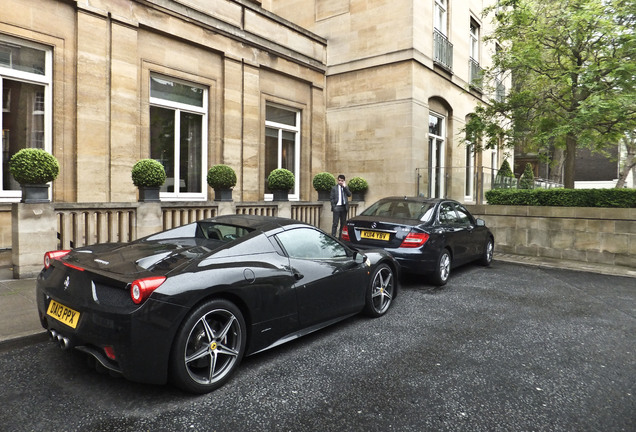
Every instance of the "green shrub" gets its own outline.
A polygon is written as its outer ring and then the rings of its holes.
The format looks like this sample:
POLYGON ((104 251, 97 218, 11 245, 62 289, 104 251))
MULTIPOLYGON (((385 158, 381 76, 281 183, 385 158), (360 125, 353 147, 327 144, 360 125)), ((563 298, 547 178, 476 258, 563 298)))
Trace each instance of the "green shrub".
POLYGON ((506 160, 504 160, 497 174, 498 176, 509 177, 514 177, 514 173, 512 171, 509 163, 506 158, 506 160))
POLYGON ((138 187, 159 187, 163 185, 166 179, 166 174, 163 165, 159 162, 153 159, 141 159, 133 167, 131 172, 133 184, 138 187))
POLYGON ((208 171, 207 177, 207 181, 208 185, 214 189, 230 189, 235 186, 237 181, 237 177, 235 172, 230 166, 222 164, 218 164, 211 167, 208 171))
POLYGON ((326 172, 322 172, 315 175, 312 182, 313 186, 316 191, 330 191, 332 187, 337 184, 335 177, 330 173, 326 172))
POLYGON ((295 178, 293 173, 286 169, 280 168, 272 171, 269 175, 267 180, 268 188, 273 191, 276 190, 287 191, 293 188, 295 183, 295 178))
POLYGON ((542 206, 587 207, 632 208, 636 208, 636 189, 571 189, 556 188, 552 189, 493 189, 485 193, 488 204, 495 205, 517 205, 542 206))
POLYGON ((349 188, 351 192, 365 192, 368 188, 368 184, 366 180, 360 177, 353 177, 348 183, 348 188, 349 188))
POLYGON ((60 167, 56 158, 49 153, 41 149, 31 148, 27 148, 19 151, 12 156, 9 162, 9 171, 18 183, 23 184, 44 184, 55 180, 59 174, 60 167))
POLYGON ((518 185, 519 189, 534 189, 534 174, 531 163, 527 163, 524 171, 519 181, 518 185))

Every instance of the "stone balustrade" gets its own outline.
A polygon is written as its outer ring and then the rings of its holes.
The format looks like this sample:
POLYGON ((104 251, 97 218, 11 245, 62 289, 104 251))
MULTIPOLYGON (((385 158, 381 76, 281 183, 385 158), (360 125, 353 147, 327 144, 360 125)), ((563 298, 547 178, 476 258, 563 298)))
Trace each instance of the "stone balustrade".
MULTIPOLYGON (((87 244, 115 241, 128 241, 201 219, 224 214, 249 214, 286 217, 296 219, 330 231, 332 218, 328 202, 220 202, 186 203, 94 203, 8 204, 0 205, 0 267, 12 267, 15 278, 33 277, 41 270, 43 252, 49 250, 81 246, 87 244)), ((554 258, 593 263, 599 263, 636 268, 636 209, 580 208, 475 205, 468 205, 469 211, 485 220, 495 235, 496 251, 521 255, 554 258)), ((348 217, 353 217, 364 208, 364 202, 353 203, 348 217)))
MULTIPOLYGON (((167 229, 173 228, 202 219, 228 214, 240 214, 287 217, 326 229, 331 226, 331 215, 329 203, 321 202, 217 202, 191 203, 172 202, 168 203, 80 203, 12 204, 10 208, 0 208, 0 221, 5 223, 0 230, 0 244, 4 246, 0 251, 0 266, 12 266, 15 279, 35 276, 41 270, 43 253, 48 250, 76 248, 89 244, 111 242, 128 242, 167 229), (7 227, 11 227, 11 242, 6 241, 7 227)), ((349 216, 355 216, 360 203, 352 203, 349 216)))

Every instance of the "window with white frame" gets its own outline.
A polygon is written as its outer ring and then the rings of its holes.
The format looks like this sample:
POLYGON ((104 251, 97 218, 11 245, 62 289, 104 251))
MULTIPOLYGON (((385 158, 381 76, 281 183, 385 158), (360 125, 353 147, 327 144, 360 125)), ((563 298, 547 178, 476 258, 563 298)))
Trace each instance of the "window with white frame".
POLYGON ((447 37, 447 0, 435 0, 434 7, 434 28, 447 37))
MULTIPOLYGON (((265 136, 265 179, 274 169, 281 168, 289 170, 294 174, 295 180, 294 190, 290 194, 289 199, 295 200, 299 199, 300 145, 300 111, 287 107, 268 103, 266 107, 265 136)), ((265 199, 272 199, 272 194, 266 192, 265 199)))
POLYGON ((202 87, 179 80, 158 75, 152 75, 150 81, 150 157, 162 163, 166 172, 167 178, 160 192, 161 199, 180 200, 205 200, 207 191, 206 186, 207 136, 207 90, 202 87))
POLYGON ((2 163, 0 167, 0 202, 18 201, 21 197, 20 185, 10 175, 8 162, 15 153, 24 148, 39 148, 51 152, 52 108, 52 50, 47 47, 7 36, 0 35, 0 93, 2 97, 2 109, 0 113, 0 123, 2 127, 2 163))
POLYGON ((429 119, 429 197, 434 198, 445 197, 445 137, 445 118, 437 114, 430 114, 429 119))
POLYGON ((470 53, 470 58, 474 60, 475 62, 479 63, 479 48, 480 28, 478 24, 471 18, 470 25, 470 53))

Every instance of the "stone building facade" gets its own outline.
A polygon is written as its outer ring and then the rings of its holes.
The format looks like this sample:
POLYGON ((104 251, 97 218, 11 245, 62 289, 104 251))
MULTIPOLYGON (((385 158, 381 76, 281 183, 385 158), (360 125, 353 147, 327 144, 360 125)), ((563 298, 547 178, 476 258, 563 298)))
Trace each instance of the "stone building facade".
POLYGON ((318 197, 311 184, 312 176, 321 171, 364 177, 370 184, 367 201, 387 195, 445 195, 467 202, 477 202, 484 169, 497 168, 503 155, 498 150, 474 154, 462 144, 460 131, 475 105, 489 96, 484 84, 478 81, 480 67, 489 66, 489 52, 495 49, 481 43, 491 21, 482 17, 482 0, 31 0, 0 0, 0 87, 2 91, 3 161, 1 169, 0 202, 18 202, 20 190, 8 173, 7 159, 22 147, 41 147, 53 153, 61 163, 60 176, 52 184, 52 200, 62 202, 131 202, 138 198, 129 173, 136 160, 150 157, 162 161, 168 175, 161 200, 206 201, 214 194, 206 183, 207 168, 220 162, 234 167, 238 177, 233 200, 254 201, 269 198, 265 179, 272 168, 283 167, 293 171, 297 182, 290 198, 308 201, 318 197))
POLYGON ((334 172, 342 172, 350 176, 358 175, 367 179, 370 185, 367 201, 387 195, 408 195, 447 196, 466 202, 478 202, 504 157, 513 158, 499 150, 474 153, 461 142, 461 131, 476 105, 505 90, 505 82, 487 83, 479 81, 481 70, 492 65, 490 57, 497 47, 483 43, 484 36, 492 31, 492 15, 483 17, 484 7, 493 2, 478 0, 263 0, 263 6, 328 40, 326 82, 327 166, 334 172))

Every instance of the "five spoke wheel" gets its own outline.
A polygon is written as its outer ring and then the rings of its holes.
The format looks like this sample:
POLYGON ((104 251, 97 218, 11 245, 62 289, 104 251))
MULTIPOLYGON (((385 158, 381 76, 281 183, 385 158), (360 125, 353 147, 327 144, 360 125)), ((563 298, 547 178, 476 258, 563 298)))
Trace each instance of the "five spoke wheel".
POLYGON ((173 377, 177 385, 186 390, 201 393, 207 392, 219 387, 225 383, 241 361, 244 352, 246 335, 244 321, 241 313, 232 303, 222 300, 216 300, 207 303, 198 308, 186 321, 182 327, 178 336, 173 355, 173 377))
POLYGON ((438 258, 437 265, 433 275, 433 283, 438 286, 441 286, 446 284, 449 278, 451 269, 451 257, 449 251, 446 249, 444 249, 438 258))
POLYGON ((386 313, 390 306, 395 294, 395 283, 393 270, 387 264, 380 264, 374 271, 367 294, 365 311, 369 316, 378 317, 386 313))

